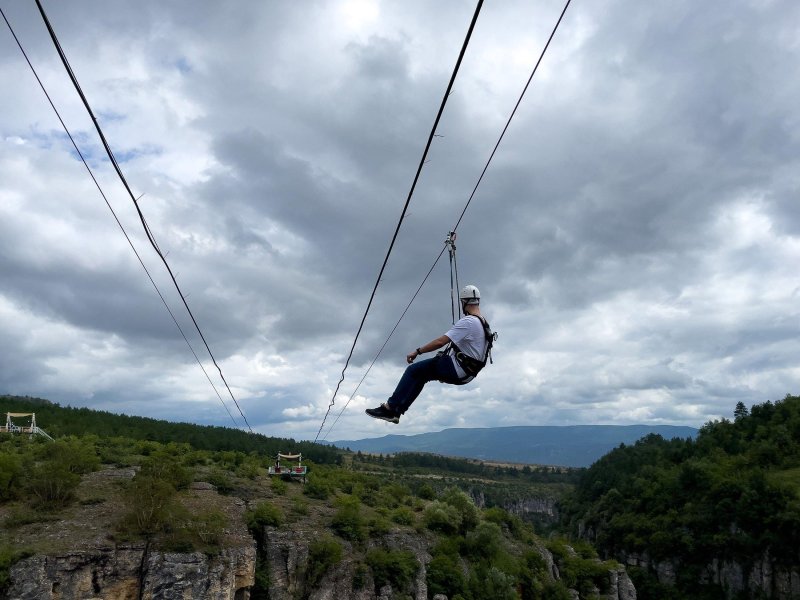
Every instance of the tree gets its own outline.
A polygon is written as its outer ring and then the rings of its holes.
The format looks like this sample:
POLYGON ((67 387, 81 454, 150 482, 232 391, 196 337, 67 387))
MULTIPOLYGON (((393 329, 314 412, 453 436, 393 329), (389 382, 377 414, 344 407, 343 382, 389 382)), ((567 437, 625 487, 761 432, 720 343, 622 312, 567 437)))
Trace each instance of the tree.
POLYGON ((739 401, 735 406, 734 415, 734 420, 739 421, 743 418, 749 416, 749 410, 743 402, 739 401))

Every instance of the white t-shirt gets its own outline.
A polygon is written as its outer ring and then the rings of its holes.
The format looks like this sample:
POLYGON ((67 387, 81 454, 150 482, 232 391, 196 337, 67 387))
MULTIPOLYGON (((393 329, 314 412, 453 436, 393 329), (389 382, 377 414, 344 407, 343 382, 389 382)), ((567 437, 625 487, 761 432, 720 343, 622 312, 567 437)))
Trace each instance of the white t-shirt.
MULTIPOLYGON (((482 322, 478 317, 471 315, 467 315, 455 323, 445 335, 465 354, 483 362, 485 357, 487 345, 482 322)), ((460 378, 466 377, 466 374, 458 363, 453 353, 451 353, 451 359, 453 362, 456 372, 460 378)))

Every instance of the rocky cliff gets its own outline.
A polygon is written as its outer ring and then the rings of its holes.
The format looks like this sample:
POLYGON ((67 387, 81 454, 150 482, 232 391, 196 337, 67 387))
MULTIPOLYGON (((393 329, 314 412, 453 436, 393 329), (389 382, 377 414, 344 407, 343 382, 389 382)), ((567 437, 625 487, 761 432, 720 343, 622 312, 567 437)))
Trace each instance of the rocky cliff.
MULTIPOLYGON (((320 535, 318 530, 297 528, 284 530, 269 527, 265 529, 264 536, 270 586, 270 598, 276 600, 291 600, 303 594, 303 574, 309 553, 309 544, 320 535)), ((304 590, 310 600, 390 600, 409 597, 407 591, 393 589, 389 584, 376 590, 372 576, 367 572, 355 587, 353 582, 358 581, 359 552, 345 541, 344 559, 325 576, 314 590, 304 590)), ((427 600, 429 596, 426 582, 427 568, 431 559, 430 550, 434 540, 423 533, 415 534, 396 532, 367 543, 367 549, 374 547, 411 551, 420 566, 412 581, 410 597, 416 600, 427 600)), ((608 570, 603 587, 605 594, 597 587, 591 597, 600 600, 637 600, 636 589, 622 565, 608 570)), ((541 554, 550 580, 559 580, 559 570, 551 553, 542 546, 537 546, 535 550, 541 554)), ((581 597, 576 590, 571 590, 573 599, 577 600, 581 597)), ((446 596, 437 593, 436 600, 447 600, 446 596)))
MULTIPOLYGON (((248 600, 256 589, 273 600, 345 600, 429 599, 428 572, 434 548, 442 539, 426 528, 388 524, 384 530, 354 543, 337 537, 342 559, 332 560, 323 572, 310 577, 310 551, 315 541, 332 536, 329 526, 337 510, 333 501, 306 499, 301 486, 293 486, 276 494, 268 481, 253 482, 246 501, 235 495, 223 496, 210 484, 197 482, 181 493, 180 502, 193 515, 212 509, 224 514, 226 524, 218 545, 208 552, 165 552, 158 544, 114 539, 121 514, 126 510, 121 493, 136 470, 107 468, 83 476, 78 501, 53 518, 17 524, 2 534, 16 548, 28 548, 32 554, 12 565, 5 592, 0 592, 2 600, 248 600), (370 552, 377 549, 413 556, 410 576, 395 590, 367 565, 370 552), (245 525, 245 511, 265 503, 278 508, 283 515, 291 515, 295 507, 303 510, 279 525, 260 528, 257 541, 245 525)), ((602 600, 636 600, 635 590, 624 569, 611 565, 591 595, 602 600)), ((544 566, 537 576, 549 582, 560 580, 558 562, 541 543, 519 542, 506 533, 503 539, 509 553, 518 556, 532 549, 540 555, 544 566)), ((0 505, 0 522, 9 523, 18 518, 6 507, 0 505)), ((469 564, 461 563, 466 576, 469 564)))
MULTIPOLYGON (((210 556, 197 552, 178 553, 160 551, 142 541, 125 543, 115 541, 113 535, 125 505, 120 493, 123 483, 134 477, 135 469, 106 468, 84 475, 78 492, 79 502, 61 513, 58 519, 25 524, 3 532, 3 540, 18 548, 25 548, 34 554, 11 566, 5 593, 0 592, 0 598, 11 600, 144 600, 173 599, 248 600, 256 566, 256 544, 244 523, 245 503, 238 498, 219 495, 212 485, 197 483, 183 493, 181 502, 191 512, 212 507, 225 515, 226 520, 219 551, 210 556)), ((0 506, 0 522, 11 522, 16 518, 0 506)))
MULTIPOLYGON (((502 504, 502 508, 508 512, 524 519, 533 515, 544 518, 549 521, 556 521, 558 518, 558 512, 556 500, 554 498, 543 496, 537 497, 530 497, 509 499, 502 504)), ((478 508, 485 508, 487 504, 484 492, 480 489, 472 489, 470 494, 478 508)))
MULTIPOLYGON (((747 565, 733 561, 713 559, 703 568, 697 585, 714 584, 720 586, 728 600, 741 597, 756 598, 770 598, 776 600, 795 600, 800 597, 800 568, 786 566, 767 555, 747 565)), ((653 573, 661 584, 674 585, 682 567, 679 563, 669 560, 657 561, 652 559, 646 554, 633 553, 624 555, 623 559, 628 566, 641 568, 653 573)))
POLYGON ((218 556, 210 557, 200 553, 166 553, 151 551, 145 544, 89 549, 50 556, 37 555, 18 562, 11 568, 11 584, 5 596, 10 600, 62 600, 100 598, 118 600, 161 600, 174 599, 247 600, 254 581, 256 551, 254 542, 248 547, 225 548, 218 556))
MULTIPOLYGON (((256 544, 224 549, 219 555, 211 557, 198 553, 168 553, 153 551, 145 543, 73 551, 55 555, 37 555, 18 562, 11 569, 11 585, 4 597, 10 600, 87 600, 92 599, 125 600, 170 600, 175 599, 248 600, 255 580, 256 564, 256 544)), ((264 534, 269 596, 273 600, 293 600, 300 596, 313 600, 389 600, 408 597, 408 590, 393 590, 389 584, 377 589, 369 571, 360 573, 359 553, 346 541, 343 560, 334 566, 312 589, 308 589, 304 580, 311 542, 319 537, 319 530, 298 528, 266 528, 264 534)), ((381 539, 367 542, 367 549, 379 546, 390 549, 411 551, 420 567, 411 582, 411 597, 415 600, 427 600, 426 569, 431 559, 429 548, 432 541, 423 534, 392 532, 381 539)), ((636 592, 624 568, 608 570, 605 595, 597 589, 594 597, 604 600, 636 600, 636 592)), ((543 548, 537 548, 547 565, 550 576, 557 580, 560 574, 551 554, 543 548)), ((580 598, 575 590, 573 598, 580 598)))

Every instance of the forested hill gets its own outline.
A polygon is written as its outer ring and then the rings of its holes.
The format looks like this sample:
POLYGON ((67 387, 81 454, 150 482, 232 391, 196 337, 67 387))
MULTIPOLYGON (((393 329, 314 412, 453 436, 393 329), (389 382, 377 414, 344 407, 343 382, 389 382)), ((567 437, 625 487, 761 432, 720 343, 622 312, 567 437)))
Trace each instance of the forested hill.
POLYGON ((561 506, 575 533, 583 535, 596 544, 603 554, 643 565, 642 573, 633 572, 642 598, 710 598, 731 597, 749 587, 771 598, 800 598, 800 397, 788 396, 784 400, 754 405, 750 410, 740 402, 734 410, 734 419, 711 422, 702 427, 695 440, 666 440, 654 434, 632 445, 615 449, 582 474, 573 496, 561 506), (674 579, 675 587, 662 587, 674 579))
POLYGON ((375 453, 424 452, 477 459, 575 467, 586 467, 620 444, 631 444, 649 434, 657 434, 665 438, 693 438, 698 430, 692 427, 635 425, 627 426, 597 425, 580 425, 576 426, 526 426, 470 429, 458 428, 415 435, 388 435, 380 438, 332 442, 339 447, 375 453))
POLYGON ((44 399, 27 397, 1 395, 0 400, 0 415, 4 418, 6 412, 35 412, 38 426, 54 437, 91 434, 112 437, 123 437, 167 443, 173 442, 186 443, 199 450, 256 452, 264 456, 272 456, 280 452, 302 452, 304 456, 318 463, 332 464, 339 461, 340 452, 334 448, 308 442, 300 442, 287 438, 275 438, 226 427, 204 426, 187 423, 176 423, 142 417, 121 415, 84 408, 63 407, 44 399))

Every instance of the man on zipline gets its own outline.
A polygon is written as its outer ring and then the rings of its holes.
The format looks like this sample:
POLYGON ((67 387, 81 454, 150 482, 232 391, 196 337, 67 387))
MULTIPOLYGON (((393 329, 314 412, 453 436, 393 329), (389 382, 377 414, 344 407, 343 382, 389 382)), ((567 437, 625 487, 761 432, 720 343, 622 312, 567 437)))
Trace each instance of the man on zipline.
POLYGON ((405 413, 421 392, 425 384, 434 380, 453 385, 462 385, 471 381, 483 367, 489 358, 494 337, 487 322, 480 313, 480 291, 473 285, 465 285, 459 293, 462 311, 465 316, 455 323, 447 333, 423 345, 407 355, 406 359, 409 364, 399 382, 394 392, 387 402, 374 409, 367 409, 366 413, 371 417, 397 424, 401 415, 405 413), (444 352, 438 353, 435 357, 412 364, 419 355, 436 350, 449 344, 449 348, 444 352))

